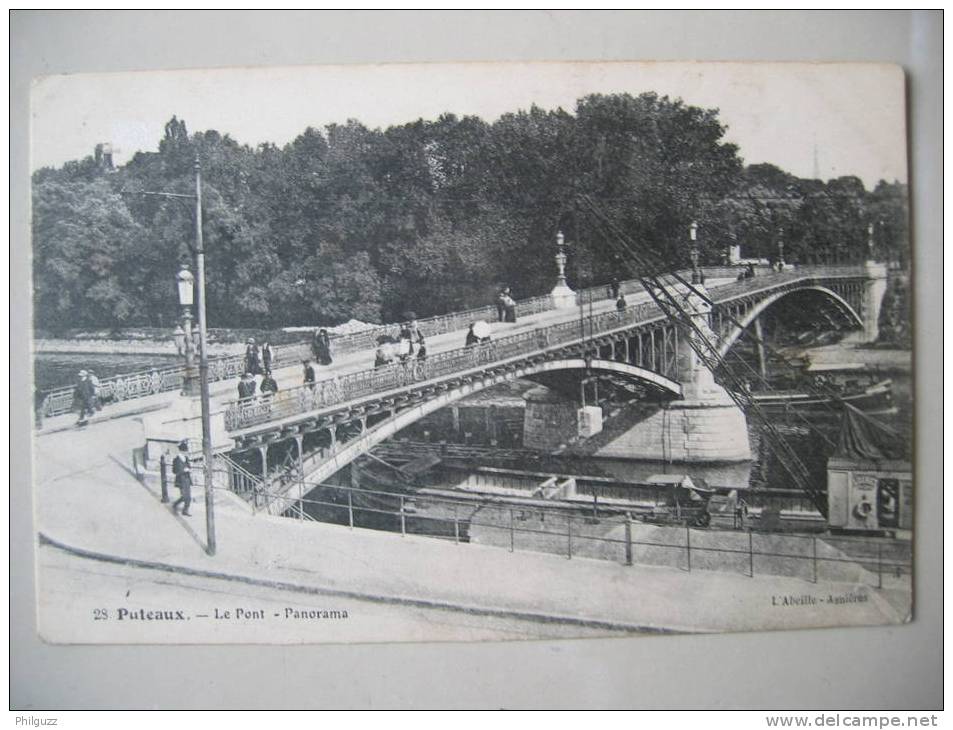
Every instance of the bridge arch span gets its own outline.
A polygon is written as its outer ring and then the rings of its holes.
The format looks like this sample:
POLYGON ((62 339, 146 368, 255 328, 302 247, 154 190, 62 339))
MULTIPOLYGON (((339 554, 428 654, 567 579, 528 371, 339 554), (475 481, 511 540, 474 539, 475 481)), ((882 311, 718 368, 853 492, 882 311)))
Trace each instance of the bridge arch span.
POLYGON ((861 327, 865 326, 863 320, 859 314, 844 298, 829 288, 816 284, 812 284, 773 293, 758 301, 745 315, 741 320, 740 325, 733 327, 719 343, 718 352, 720 357, 724 358, 733 345, 737 342, 743 332, 767 309, 780 300, 793 295, 802 294, 806 292, 819 292, 835 304, 838 308, 852 324, 861 327))
MULTIPOLYGON (((648 385, 677 397, 681 397, 682 389, 679 383, 649 370, 623 362, 601 359, 561 358, 525 365, 500 374, 490 374, 449 389, 399 411, 345 443, 332 454, 322 461, 315 463, 309 468, 305 459, 304 479, 313 484, 321 483, 362 454, 396 433, 420 419, 467 396, 498 384, 521 378, 529 378, 547 372, 576 370, 597 373, 614 373, 648 385)), ((291 505, 291 500, 270 500, 269 510, 279 514, 291 505)))

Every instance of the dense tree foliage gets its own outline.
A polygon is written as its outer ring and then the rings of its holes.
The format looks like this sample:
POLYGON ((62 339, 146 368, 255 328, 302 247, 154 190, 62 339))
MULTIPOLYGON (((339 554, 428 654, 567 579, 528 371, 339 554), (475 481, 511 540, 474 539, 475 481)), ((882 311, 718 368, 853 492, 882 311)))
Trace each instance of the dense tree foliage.
POLYGON ((195 156, 202 164, 209 323, 215 326, 329 325, 354 317, 369 321, 392 320, 411 308, 420 316, 484 304, 504 282, 520 297, 543 293, 553 286, 555 234, 565 231, 571 286, 582 286, 635 272, 580 200, 587 195, 616 226, 670 268, 688 263, 688 224, 698 220, 702 262, 721 262, 729 245, 742 244, 743 255, 774 258, 782 236, 786 260, 814 261, 855 260, 868 256, 871 222, 876 256, 907 261, 906 191, 903 185, 882 182, 869 193, 858 179, 803 180, 767 164, 745 167, 735 146, 727 143, 717 113, 653 94, 587 96, 571 112, 533 108, 504 115, 492 124, 475 117, 443 116, 379 130, 352 120, 320 130, 309 128, 282 149, 267 143, 253 149, 213 130, 190 134, 182 120, 170 119, 156 153, 138 153, 122 167, 108 170, 101 155, 37 171, 33 177, 36 326, 54 331, 79 326, 167 325, 176 316, 174 274, 194 239, 193 211, 188 200, 142 195, 142 191, 193 193, 195 156))

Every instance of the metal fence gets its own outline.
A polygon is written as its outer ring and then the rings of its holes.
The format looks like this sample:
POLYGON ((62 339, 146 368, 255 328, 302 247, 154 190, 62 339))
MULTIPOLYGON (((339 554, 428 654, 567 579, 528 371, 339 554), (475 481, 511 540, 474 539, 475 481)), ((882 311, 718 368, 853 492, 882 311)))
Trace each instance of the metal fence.
POLYGON ((904 585, 913 573, 909 542, 883 538, 870 539, 691 527, 647 523, 643 515, 617 507, 589 508, 534 506, 485 495, 468 498, 450 498, 381 491, 333 485, 304 483, 301 488, 307 497, 262 495, 263 499, 281 501, 283 514, 355 527, 448 540, 457 543, 477 543, 518 550, 606 560, 626 564, 656 565, 685 570, 713 570, 747 575, 779 575, 815 582, 830 581, 859 583, 882 589, 904 585))
MULTIPOLYGON (((100 380, 97 396, 101 404, 107 404, 154 395, 159 393, 182 389, 185 372, 184 365, 169 368, 155 369, 105 378, 100 380)), ((73 408, 74 386, 67 386, 46 392, 39 407, 42 417, 50 417, 70 412, 73 408)), ((210 383, 237 378, 244 372, 244 356, 229 356, 209 359, 208 378, 210 383)))

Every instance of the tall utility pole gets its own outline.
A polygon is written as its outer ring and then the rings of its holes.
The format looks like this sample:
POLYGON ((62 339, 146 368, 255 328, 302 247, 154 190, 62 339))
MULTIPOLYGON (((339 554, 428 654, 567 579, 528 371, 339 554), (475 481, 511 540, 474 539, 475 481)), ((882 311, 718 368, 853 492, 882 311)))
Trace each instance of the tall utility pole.
POLYGON ((214 555, 216 551, 214 516, 213 471, 210 413, 210 399, 208 377, 207 332, 206 309, 205 262, 202 223, 202 202, 201 169, 199 158, 196 154, 194 166, 195 172, 195 221, 197 290, 198 298, 199 345, 199 370, 201 409, 203 461, 205 482, 205 497, 208 555, 214 555))
MULTIPOLYGON (((203 460, 204 465, 207 541, 206 550, 209 555, 216 554, 216 545, 214 521, 213 468, 211 438, 210 402, 208 375, 205 271, 202 219, 202 202, 201 169, 198 154, 194 160, 195 183, 195 194, 187 194, 152 191, 122 191, 121 194, 151 196, 184 200, 194 200, 195 230, 195 257, 197 299, 196 303, 199 331, 199 391, 201 415, 203 460)), ((185 332, 185 338, 191 338, 192 332, 185 332)))

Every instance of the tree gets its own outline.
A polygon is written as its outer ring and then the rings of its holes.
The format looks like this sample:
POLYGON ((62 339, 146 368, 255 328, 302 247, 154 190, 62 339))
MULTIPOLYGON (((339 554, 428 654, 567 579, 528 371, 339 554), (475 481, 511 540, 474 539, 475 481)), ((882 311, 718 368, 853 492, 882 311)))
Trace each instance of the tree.
POLYGON ((142 301, 135 296, 136 286, 143 286, 143 279, 136 270, 136 257, 143 232, 130 215, 123 202, 105 180, 64 182, 47 180, 35 185, 33 199, 34 284, 37 326, 57 331, 76 326, 101 326, 118 327, 146 319, 142 301))
POLYGON ((907 186, 897 182, 891 183, 881 180, 869 196, 868 203, 869 218, 874 227, 874 257, 878 260, 896 263, 903 269, 908 269, 910 254, 908 196, 907 186))
POLYGON ((769 164, 744 166, 715 109, 703 109, 650 92, 642 95, 596 94, 579 99, 574 110, 531 108, 504 114, 494 122, 449 114, 373 130, 354 119, 319 130, 310 126, 283 148, 267 143, 251 148, 213 129, 190 134, 183 119, 170 118, 156 152, 141 152, 111 173, 92 156, 34 173, 37 322, 52 328, 168 322, 177 310, 173 281, 181 258, 190 256, 195 234, 192 206, 167 198, 135 194, 144 190, 193 194, 195 158, 202 161, 208 316, 213 326, 255 327, 398 318, 408 308, 425 315, 486 304, 498 286, 509 285, 519 298, 542 294, 554 286, 555 233, 562 229, 570 255, 568 273, 574 288, 647 272, 606 233, 601 216, 628 236, 657 270, 689 265, 689 224, 696 220, 702 263, 720 263, 729 245, 742 245, 744 255, 775 259, 782 228, 786 259, 804 261, 867 257, 867 224, 874 222, 877 253, 904 262, 908 245, 906 187, 882 182, 869 194, 855 177, 824 182, 803 180, 769 164), (584 201, 594 201, 599 219, 584 201))

